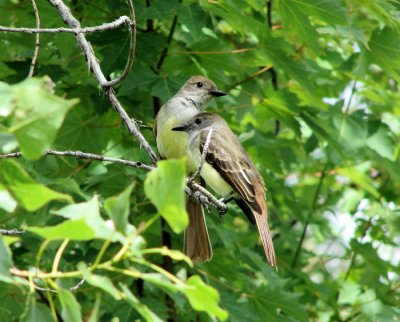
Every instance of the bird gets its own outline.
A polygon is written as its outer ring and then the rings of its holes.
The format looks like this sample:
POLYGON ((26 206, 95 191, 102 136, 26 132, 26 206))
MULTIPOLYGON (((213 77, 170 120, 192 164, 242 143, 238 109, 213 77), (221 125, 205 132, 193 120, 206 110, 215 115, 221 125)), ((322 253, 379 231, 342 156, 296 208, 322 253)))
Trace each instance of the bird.
MULTIPOLYGON (((186 133, 179 133, 171 129, 187 121, 192 117, 206 109, 210 101, 214 98, 226 95, 226 93, 219 90, 214 82, 203 76, 191 76, 184 84, 173 97, 170 98, 160 109, 156 116, 154 129, 158 151, 161 158, 167 159, 174 158, 181 158, 187 155, 187 145, 188 137, 186 133)), ((210 261, 213 255, 205 218, 203 208, 197 201, 188 198, 186 202, 186 208, 189 218, 189 223, 184 235, 184 253, 194 261, 210 261)), ((189 159, 187 159, 186 166, 188 175, 196 169, 189 159)))
POLYGON ((203 112, 194 116, 189 120, 171 129, 177 132, 186 132, 189 136, 187 149, 190 160, 197 168, 203 162, 200 174, 208 186, 212 188, 216 193, 227 199, 233 198, 237 204, 251 222, 257 226, 259 234, 268 263, 273 267, 277 267, 276 257, 270 230, 268 223, 267 216, 266 190, 263 178, 245 150, 237 137, 232 131, 224 119, 215 113, 203 112), (204 150, 208 143, 208 147, 205 152, 204 150))

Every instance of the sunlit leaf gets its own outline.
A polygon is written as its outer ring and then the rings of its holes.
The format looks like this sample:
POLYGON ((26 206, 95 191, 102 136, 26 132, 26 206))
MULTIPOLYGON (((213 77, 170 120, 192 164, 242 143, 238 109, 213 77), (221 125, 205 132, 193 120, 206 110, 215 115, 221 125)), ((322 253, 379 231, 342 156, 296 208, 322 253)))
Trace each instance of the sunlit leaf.
POLYGON ((22 154, 28 159, 38 159, 50 146, 55 139, 57 132, 61 125, 66 114, 73 106, 77 104, 78 100, 67 100, 59 97, 53 94, 50 89, 51 83, 50 79, 46 78, 39 79, 30 78, 12 87, 14 107, 18 112, 9 131, 15 134, 19 144, 22 154))
POLYGON ((87 266, 83 263, 79 263, 78 268, 83 272, 83 276, 85 280, 88 283, 103 290, 111 295, 114 299, 119 300, 122 298, 121 293, 113 284, 110 279, 104 276, 93 274, 88 270, 87 266))
POLYGON ((167 160, 165 161, 159 161, 156 169, 151 171, 147 176, 144 187, 146 195, 153 203, 156 207, 158 211, 166 220, 174 232, 178 233, 183 231, 186 227, 188 223, 188 217, 186 213, 185 206, 184 188, 185 184, 185 164, 184 160, 167 160))
POLYGON ((12 262, 9 249, 5 244, 3 239, 1 237, 0 239, 0 281, 6 282, 7 283, 11 283, 13 280, 10 273, 10 269, 12 266, 12 262))
POLYGON ((59 289, 57 295, 61 303, 62 309, 61 314, 64 321, 73 322, 81 322, 82 320, 80 305, 74 296, 71 292, 63 289, 59 289))
POLYGON ((207 312, 210 316, 218 317, 219 320, 225 321, 228 317, 228 312, 222 309, 219 305, 220 298, 218 292, 213 288, 204 283, 199 276, 193 276, 188 279, 186 283, 189 287, 183 289, 183 291, 187 297, 192 307, 196 310, 203 311, 207 312))
POLYGON ((67 195, 54 191, 35 181, 22 167, 18 162, 11 160, 2 160, 0 163, 0 181, 4 187, 8 189, 21 206, 30 211, 36 210, 52 200, 56 200, 71 201, 71 197, 67 195))
POLYGON ((104 205, 106 210, 113 221, 116 229, 122 232, 126 232, 126 227, 128 219, 130 206, 129 200, 130 196, 135 184, 133 183, 122 192, 119 195, 111 197, 106 200, 104 205))

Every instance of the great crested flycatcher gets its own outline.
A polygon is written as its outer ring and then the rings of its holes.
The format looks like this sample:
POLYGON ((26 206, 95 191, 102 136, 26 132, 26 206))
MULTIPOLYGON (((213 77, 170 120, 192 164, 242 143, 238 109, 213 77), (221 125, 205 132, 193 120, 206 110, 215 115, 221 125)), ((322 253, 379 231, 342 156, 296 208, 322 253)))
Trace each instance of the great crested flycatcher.
POLYGON ((204 112, 194 116, 188 121, 174 128, 174 131, 189 133, 188 148, 188 152, 189 158, 197 168, 201 162, 204 147, 206 143, 210 130, 212 131, 208 148, 200 174, 207 184, 217 193, 223 196, 231 195, 241 209, 252 223, 257 225, 258 230, 267 260, 271 266, 276 267, 276 263, 275 252, 267 219, 266 191, 263 179, 256 167, 251 160, 235 134, 231 130, 223 118, 215 114, 204 112))
MULTIPOLYGON (((212 98, 227 95, 223 92, 218 90, 213 81, 201 76, 193 76, 188 80, 176 94, 161 107, 156 117, 155 131, 157 146, 159 153, 162 158, 180 158, 187 155, 188 134, 172 131, 173 128, 186 122, 194 116, 204 110, 212 98)), ((212 256, 212 251, 202 206, 195 201, 188 199, 186 203, 186 209, 189 216, 189 225, 185 232, 184 243, 184 253, 190 258, 195 261, 199 260, 206 261, 211 260, 212 256)), ((197 169, 189 158, 187 164, 188 173, 193 172, 197 169)))

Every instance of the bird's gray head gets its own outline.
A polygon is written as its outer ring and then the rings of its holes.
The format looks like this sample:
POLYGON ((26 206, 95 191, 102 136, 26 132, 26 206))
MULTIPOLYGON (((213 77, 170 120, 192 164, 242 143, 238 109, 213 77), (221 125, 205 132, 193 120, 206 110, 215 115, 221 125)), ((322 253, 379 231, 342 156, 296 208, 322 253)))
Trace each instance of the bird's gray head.
POLYGON ((200 130, 208 128, 212 126, 215 127, 222 122, 225 123, 225 121, 219 116, 215 114, 206 112, 204 112, 196 115, 187 122, 183 124, 172 129, 174 131, 180 131, 189 133, 200 131, 200 130))
POLYGON ((193 101, 197 108, 202 109, 206 107, 206 106, 213 97, 217 97, 226 95, 227 94, 219 90, 218 90, 214 82, 202 76, 193 76, 186 82, 178 92, 177 95, 184 97, 193 101))

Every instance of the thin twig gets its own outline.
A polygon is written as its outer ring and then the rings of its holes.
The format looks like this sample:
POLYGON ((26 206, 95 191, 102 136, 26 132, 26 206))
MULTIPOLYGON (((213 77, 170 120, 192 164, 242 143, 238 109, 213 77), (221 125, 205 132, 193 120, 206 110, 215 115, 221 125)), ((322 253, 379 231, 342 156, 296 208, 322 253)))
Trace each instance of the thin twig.
POLYGON ((185 191, 188 195, 195 199, 196 199, 201 203, 206 206, 211 205, 215 207, 219 212, 224 213, 226 212, 228 208, 227 207, 225 203, 219 200, 213 196, 210 192, 200 185, 194 182, 189 182, 188 178, 186 183, 189 187, 186 188, 185 191))
POLYGON ((112 22, 103 24, 98 26, 80 28, 82 27, 66 28, 62 27, 58 28, 30 28, 22 27, 16 28, 10 27, 0 26, 0 32, 5 32, 28 33, 63 33, 61 32, 78 34, 81 33, 90 33, 99 32, 116 29, 122 25, 126 25, 130 26, 131 24, 135 24, 135 21, 131 21, 129 17, 125 16, 122 16, 112 22))
MULTIPOLYGON (((154 68, 154 73, 159 74, 165 59, 167 55, 169 50, 169 46, 173 38, 177 23, 177 15, 175 15, 172 22, 168 35, 166 43, 157 62, 155 67, 154 68)), ((154 116, 156 116, 161 107, 161 101, 159 97, 155 96, 152 97, 153 103, 153 108, 154 116)), ((148 31, 152 31, 154 28, 153 20, 148 20, 148 31)), ((150 1, 146 0, 146 6, 150 6, 150 1)))
POLYGON ((106 85, 107 86, 112 87, 117 85, 123 81, 126 78, 130 71, 134 62, 136 47, 136 21, 134 8, 132 2, 132 0, 128 0, 129 7, 130 11, 130 19, 131 23, 128 25, 129 29, 130 37, 130 45, 128 57, 126 65, 123 71, 119 77, 113 80, 109 81, 106 85))
POLYGON ((69 289, 71 292, 72 290, 72 292, 77 290, 84 284, 85 280, 86 279, 83 279, 81 280, 74 286, 69 289))
MULTIPOLYGON (((151 170, 155 168, 153 166, 147 165, 141 162, 133 161, 126 160, 118 158, 114 158, 101 155, 92 153, 87 153, 79 151, 64 151, 50 150, 50 149, 46 151, 44 156, 54 155, 57 156, 69 156, 74 157, 77 159, 84 159, 100 161, 105 161, 122 164, 126 166, 144 169, 147 170, 151 170)), ((21 152, 16 152, 12 153, 4 154, 0 155, 0 159, 11 158, 18 158, 22 156, 21 152)))
POLYGON ((207 154, 208 150, 212 135, 213 130, 211 127, 210 129, 207 136, 206 141, 204 145, 202 153, 200 162, 193 176, 188 179, 189 182, 193 182, 200 174, 204 164, 207 154))
POLYGON ((172 22, 170 30, 168 35, 167 40, 156 66, 156 71, 159 72, 168 53, 170 43, 171 43, 175 29, 176 29, 177 21, 178 18, 177 15, 175 15, 172 22))
MULTIPOLYGON (((105 77, 102 71, 99 63, 94 53, 93 47, 91 45, 87 40, 84 34, 78 32, 75 36, 85 56, 89 69, 92 71, 99 82, 106 96, 107 96, 113 107, 123 120, 129 131, 132 134, 139 140, 140 146, 144 148, 150 157, 153 164, 156 164, 158 158, 147 141, 139 130, 136 121, 128 116, 125 110, 117 99, 113 88, 108 86, 108 82, 105 77)), ((62 0, 48 0, 53 7, 58 11, 64 21, 69 27, 76 28, 81 28, 80 23, 72 14, 68 6, 66 6, 62 0)), ((131 23, 130 19, 128 18, 129 22, 131 23)))
POLYGON ((253 47, 249 48, 242 48, 233 50, 217 51, 175 51, 170 53, 169 55, 187 54, 202 55, 216 55, 233 54, 237 54, 241 53, 255 50, 259 48, 260 47, 253 47))
POLYGON ((266 72, 271 69, 272 69, 272 65, 269 65, 262 68, 256 72, 235 83, 228 87, 230 88, 226 89, 229 90, 235 88, 235 87, 244 83, 266 72))
POLYGON ((269 29, 271 29, 271 31, 273 26, 272 21, 272 0, 268 0, 266 1, 267 7, 267 21, 269 29))
MULTIPOLYGON (((46 288, 40 287, 35 284, 34 285, 35 290, 41 291, 44 292, 58 293, 58 291, 50 288, 46 288)), ((77 284, 69 288, 70 291, 73 292, 77 290, 84 284, 85 280, 86 279, 81 279, 77 284)))
MULTIPOLYGON (((34 70, 36 63, 37 58, 39 53, 40 45, 40 33, 37 33, 36 37, 34 54, 32 58, 32 59, 29 72, 28 74, 28 78, 29 78, 33 76, 34 70)), ((32 0, 32 4, 35 15, 36 23, 36 29, 40 29, 40 18, 38 10, 36 4, 35 0, 32 0)))
MULTIPOLYGON (((274 0, 268 0, 266 1, 267 11, 267 21, 268 27, 271 31, 275 29, 272 19, 272 1, 274 0)), ((275 91, 278 89, 277 73, 275 69, 271 67, 270 71, 272 84, 275 91)), ((280 131, 280 122, 279 120, 275 120, 275 129, 274 134, 278 135, 280 131)))
POLYGON ((23 230, 19 230, 14 228, 14 229, 7 230, 5 229, 0 229, 0 235, 6 235, 10 236, 15 235, 20 235, 25 233, 25 231, 23 230))

